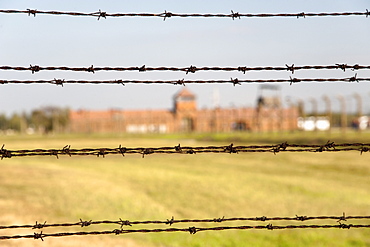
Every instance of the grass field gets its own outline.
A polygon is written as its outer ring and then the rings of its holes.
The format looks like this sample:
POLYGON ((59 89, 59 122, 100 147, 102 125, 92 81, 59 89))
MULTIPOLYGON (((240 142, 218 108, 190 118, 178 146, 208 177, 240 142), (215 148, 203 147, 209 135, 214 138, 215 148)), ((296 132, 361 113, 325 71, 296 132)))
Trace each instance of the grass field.
MULTIPOLYGON (((30 157, 3 159, 0 163, 0 225, 23 224, 33 224, 37 222, 57 223, 84 220, 158 220, 190 218, 285 216, 305 215, 309 216, 324 215, 370 215, 370 154, 354 152, 327 153, 234 154, 149 155, 144 158, 138 155, 95 157, 30 157)), ((1 241, 0 246, 189 246, 370 246, 370 229, 318 229, 314 230, 232 230, 212 232, 200 232, 193 235, 186 233, 163 233, 112 235, 103 236, 47 238, 43 241, 30 239, 1 241)), ((234 136, 218 135, 205 137, 199 135, 187 136, 140 136, 91 136, 28 137, 16 136, 0 138, 7 149, 60 148, 68 144, 75 148, 90 147, 116 147, 120 144, 129 147, 150 147, 182 145, 214 145, 213 141, 221 141, 221 145, 234 141, 236 145, 243 144, 247 141, 258 142, 258 136, 234 136)), ((71 231, 114 230, 114 225, 68 228, 58 228, 58 232, 71 231)), ((343 142, 347 140, 370 140, 369 134, 364 134, 360 137, 352 133, 345 137, 329 136, 332 141, 343 142)), ((303 135, 274 135, 270 141, 278 143, 287 140, 292 143, 303 135)), ((0 235, 33 234, 34 229, 20 230, 0 230, 0 235)), ((306 141, 328 140, 327 136, 307 136, 306 141)), ((202 226, 212 226, 211 224, 175 224, 174 227, 202 226)), ((333 220, 322 222, 306 222, 313 224, 318 223, 339 224, 333 220)), ((269 142, 268 135, 263 135, 260 142, 269 142)), ((370 222, 351 220, 344 223, 366 223, 370 222)), ((246 225, 259 223, 240 222, 233 225, 246 225)), ((53 232, 51 228, 44 228, 43 233, 53 232)), ((216 226, 232 225, 227 221, 216 226)), ((155 227, 144 225, 132 229, 155 227)), ((277 222, 276 225, 288 222, 277 222)))

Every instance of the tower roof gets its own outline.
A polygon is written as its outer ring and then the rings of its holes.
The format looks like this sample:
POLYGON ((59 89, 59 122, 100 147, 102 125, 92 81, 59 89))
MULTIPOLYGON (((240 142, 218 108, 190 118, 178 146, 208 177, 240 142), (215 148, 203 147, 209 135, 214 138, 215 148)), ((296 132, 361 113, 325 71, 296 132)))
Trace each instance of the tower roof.
POLYGON ((195 94, 194 94, 187 89, 185 88, 183 88, 183 89, 176 94, 175 94, 174 98, 176 99, 181 97, 182 98, 190 98, 195 99, 196 95, 195 97, 195 94))

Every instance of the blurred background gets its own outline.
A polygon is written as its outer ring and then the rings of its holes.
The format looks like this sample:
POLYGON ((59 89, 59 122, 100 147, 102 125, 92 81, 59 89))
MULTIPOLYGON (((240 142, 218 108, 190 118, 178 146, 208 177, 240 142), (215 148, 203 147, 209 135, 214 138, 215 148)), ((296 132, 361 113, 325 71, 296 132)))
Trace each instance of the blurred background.
MULTIPOLYGON (((240 154, 148 155, 144 159, 139 155, 97 157, 38 157, 3 159, 0 166, 0 225, 32 224, 45 221, 52 223, 110 219, 144 220, 194 218, 321 215, 370 215, 369 159, 367 152, 360 156, 358 152, 325 153, 240 154)), ((311 143, 324 145, 327 141, 369 143, 370 91, 367 81, 291 83, 205 84, 167 85, 160 84, 92 85, 8 84, 0 85, 0 137, 6 149, 61 148, 67 144, 75 148, 98 147, 150 147, 183 145, 196 146, 243 144, 311 143)), ((364 16, 257 18, 189 18, 129 17, 105 18, 49 15, 0 14, 0 66, 10 66, 125 67, 190 67, 234 67, 326 65, 347 64, 369 65, 370 19, 364 16)), ((185 233, 136 234, 120 236, 45 238, 45 242, 37 240, 13 240, 1 242, 1 246, 102 246, 243 246, 247 243, 252 246, 370 246, 368 229, 333 230, 229 231, 191 234, 185 233)), ((29 0, 25 1, 0 1, 0 9, 29 9, 79 12, 140 13, 238 13, 364 12, 370 8, 368 1, 302 1, 124 1, 51 1, 29 0)), ((305 78, 370 78, 370 70, 327 70, 265 71, 235 72, 220 71, 174 72, 114 72, 28 71, 0 70, 0 80, 181 80, 241 80, 305 78)), ((1 230, 0 235, 33 234, 34 230, 1 230)), ((107 226, 92 226, 85 230, 107 230, 107 226)), ((81 226, 70 229, 62 228, 54 231, 81 231, 81 226)), ((328 219, 327 224, 339 224, 328 219)), ((190 227, 185 224, 174 227, 190 227)), ((47 233, 55 230, 43 229, 47 233)))

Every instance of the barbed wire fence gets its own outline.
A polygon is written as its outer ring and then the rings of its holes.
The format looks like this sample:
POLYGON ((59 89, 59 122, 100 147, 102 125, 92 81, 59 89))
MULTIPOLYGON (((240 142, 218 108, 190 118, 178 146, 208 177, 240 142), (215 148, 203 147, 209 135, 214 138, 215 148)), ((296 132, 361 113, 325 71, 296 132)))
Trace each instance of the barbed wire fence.
POLYGON ((41 71, 54 71, 59 70, 64 71, 85 72, 89 72, 94 73, 98 71, 136 71, 140 72, 153 71, 181 71, 187 73, 194 73, 198 71, 238 71, 244 73, 244 74, 249 71, 289 71, 293 73, 298 70, 327 70, 342 69, 345 73, 346 69, 356 70, 370 69, 370 65, 361 65, 357 64, 351 65, 338 63, 334 65, 308 65, 298 66, 285 64, 285 66, 276 66, 254 67, 241 66, 235 67, 197 67, 192 65, 189 67, 146 67, 146 64, 139 67, 132 66, 130 67, 95 67, 92 65, 89 67, 75 67, 61 66, 57 67, 51 66, 44 67, 37 65, 30 65, 29 67, 15 66, 0 66, 0 70, 30 71, 34 74, 35 73, 41 71))
POLYGON ((161 13, 108 13, 99 9, 99 11, 90 13, 82 12, 73 12, 51 11, 44 11, 35 9, 19 10, 10 10, 1 9, 0 13, 5 14, 26 14, 30 16, 36 17, 37 14, 51 15, 55 15, 80 16, 86 17, 88 16, 98 18, 98 20, 109 17, 156 17, 163 18, 164 21, 168 18, 175 17, 212 18, 232 18, 232 20, 244 18, 260 18, 283 17, 294 17, 298 18, 313 17, 327 17, 350 16, 366 16, 366 19, 370 14, 368 9, 363 12, 337 12, 329 13, 325 12, 319 13, 307 13, 303 12, 295 13, 259 13, 255 14, 249 13, 244 13, 234 12, 232 9, 230 14, 216 14, 208 13, 204 14, 198 13, 177 13, 169 12, 165 11, 161 13))
POLYGON ((77 222, 69 223, 47 224, 47 222, 41 223, 36 222, 34 225, 20 225, 0 226, 0 230, 7 229, 18 229, 22 228, 41 229, 53 227, 71 227, 76 226, 87 227, 92 225, 111 224, 117 225, 120 227, 113 230, 97 231, 57 232, 59 233, 43 233, 43 231, 27 235, 6 235, 0 236, 0 240, 19 239, 24 238, 39 239, 43 241, 47 237, 85 236, 88 235, 107 235, 112 234, 116 235, 132 233, 151 233, 174 232, 188 232, 192 234, 203 231, 243 230, 259 230, 263 229, 272 230, 295 229, 339 229, 362 228, 370 228, 370 224, 346 224, 342 221, 353 220, 366 220, 370 219, 370 216, 346 216, 344 212, 342 216, 300 216, 296 215, 295 217, 268 217, 264 216, 260 217, 217 218, 209 219, 185 219, 175 220, 173 217, 164 221, 160 220, 135 221, 123 220, 121 219, 113 221, 109 220, 99 221, 85 221, 81 219, 77 222), (248 221, 260 222, 285 221, 297 221, 302 222, 316 220, 317 221, 336 220, 337 224, 314 224, 306 225, 300 224, 278 225, 274 225, 270 223, 266 225, 252 225, 230 226, 200 227, 172 228, 172 224, 185 223, 213 223, 220 224, 223 222, 248 221), (125 227, 131 227, 134 225, 147 225, 149 224, 165 224, 171 227, 170 228, 138 229, 128 229, 125 227))
POLYGON ((235 153, 271 153, 276 154, 280 152, 308 152, 312 153, 331 152, 340 152, 357 151, 361 154, 370 150, 370 143, 351 143, 335 144, 329 141, 323 145, 299 144, 289 144, 286 142, 276 145, 261 145, 239 146, 235 146, 232 144, 225 146, 201 146, 195 147, 186 146, 182 147, 179 143, 177 146, 167 147, 148 148, 142 147, 137 147, 131 148, 120 146, 117 148, 92 148, 72 149, 70 145, 67 145, 60 149, 36 149, 10 150, 6 149, 4 144, 0 150, 1 159, 14 157, 37 156, 55 156, 59 159, 59 155, 76 156, 91 156, 104 157, 109 154, 119 154, 123 156, 126 154, 141 154, 143 158, 147 155, 154 154, 188 154, 211 153, 215 154, 228 153, 230 154, 235 153))
POLYGON ((259 230, 263 229, 272 230, 295 229, 335 229, 366 228, 370 228, 370 224, 348 224, 338 223, 340 224, 328 225, 284 225, 286 226, 267 224, 269 225, 254 226, 250 225, 238 226, 205 227, 199 227, 177 228, 169 228, 147 229, 138 229, 134 230, 128 229, 117 229, 105 231, 76 232, 45 233, 44 234, 42 230, 40 233, 35 233, 31 235, 22 235, 0 236, 0 240, 19 239, 23 238, 34 239, 39 239, 43 241, 47 237, 59 237, 76 236, 99 235, 116 235, 132 233, 152 233, 175 232, 188 232, 192 234, 203 231, 212 231, 235 230, 259 230))
POLYGON ((47 222, 41 223, 36 222, 35 224, 19 225, 0 225, 0 230, 5 229, 18 229, 23 228, 40 229, 54 227, 70 227, 77 226, 86 227, 92 225, 112 224, 119 225, 122 227, 127 226, 139 225, 158 224, 165 224, 171 226, 177 223, 219 223, 224 222, 247 221, 263 222, 268 221, 297 221, 301 222, 306 221, 312 221, 335 220, 339 222, 350 220, 366 220, 370 219, 370 216, 365 215, 363 216, 348 216, 344 213, 340 216, 304 216, 284 217, 280 216, 272 217, 260 216, 262 217, 239 217, 225 218, 225 216, 217 218, 201 219, 180 219, 178 220, 173 217, 169 219, 163 220, 154 220, 138 221, 122 220, 120 217, 119 220, 106 220, 96 221, 88 220, 88 221, 80 219, 80 221, 71 223, 67 223, 47 224, 47 222))
POLYGON ((175 80, 125 80, 121 79, 113 80, 75 80, 57 79, 55 78, 51 80, 9 80, 1 79, 0 84, 48 84, 59 85, 63 87, 64 84, 116 84, 120 85, 131 84, 162 84, 181 85, 185 86, 187 84, 228 84, 237 85, 255 83, 290 83, 290 85, 301 82, 361 82, 370 81, 370 78, 358 78, 356 73, 353 77, 345 78, 294 78, 290 77, 289 79, 256 79, 250 80, 234 78, 230 78, 230 80, 187 80, 183 79, 175 80))
MULTIPOLYGON (((166 220, 132 221, 119 219, 115 221, 104 220, 100 221, 85 221, 80 218, 80 222, 68 223, 47 224, 47 222, 28 225, 16 225, 0 226, 0 230, 5 229, 16 229, 23 228, 40 229, 54 227, 68 227, 76 226, 87 227, 91 225, 112 224, 119 226, 117 229, 104 231, 87 231, 48 233, 39 232, 28 235, 16 235, 0 236, 0 240, 29 238, 43 240, 48 237, 57 237, 91 235, 115 235, 135 233, 186 232, 193 234, 203 231, 246 230, 255 230, 264 229, 271 230, 294 229, 333 229, 370 228, 370 224, 346 224, 342 221, 353 220, 366 220, 370 219, 369 215, 357 216, 346 216, 343 212, 343 216, 308 216, 282 217, 258 217, 199 219, 185 219, 175 220, 174 217, 166 220), (176 223, 216 223, 240 221, 255 221, 259 222, 272 221, 297 221, 301 222, 311 220, 337 220, 336 224, 317 224, 305 225, 301 224, 277 225, 270 223, 266 225, 253 225, 231 226, 173 228, 137 229, 125 229, 133 225, 164 224, 171 226, 176 223)), ((179 144, 171 147, 145 148, 141 147, 129 148, 121 146, 117 148, 92 148, 72 149, 69 144, 60 149, 34 149, 12 150, 5 149, 4 144, 0 150, 1 159, 26 156, 57 156, 62 155, 75 156, 79 155, 86 156, 93 155, 98 157, 110 154, 139 154, 143 156, 156 153, 161 154, 231 153, 265 152, 269 153, 290 152, 306 152, 317 153, 326 152, 357 151, 361 153, 370 151, 370 143, 348 143, 338 144, 328 141, 325 145, 295 144, 282 143, 275 145, 262 145, 236 146, 232 144, 225 146, 184 147, 179 144)), ((238 71, 244 73, 251 71, 288 71, 293 73, 297 70, 323 70, 342 69, 345 73, 346 69, 354 70, 370 69, 370 66, 340 64, 330 65, 298 66, 285 64, 285 67, 197 67, 192 65, 188 67, 146 67, 145 65, 138 67, 87 67, 43 67, 36 65, 31 65, 27 67, 0 66, 0 70, 30 71, 34 74, 43 70, 50 71, 60 70, 65 71, 77 71, 94 73, 98 71, 181 71, 187 74, 199 71, 238 71)), ((91 13, 50 11, 42 11, 33 9, 25 10, 0 10, 1 14, 25 14, 35 17, 39 14, 52 15, 88 16, 100 19, 110 17, 158 17, 164 20, 173 17, 207 17, 240 19, 246 17, 297 17, 295 18, 334 16, 364 16, 368 17, 370 13, 367 8, 365 12, 317 13, 294 13, 286 14, 282 13, 274 14, 244 14, 232 11, 228 14, 181 14, 169 12, 157 13, 109 13, 101 11, 91 13)), ((185 83, 231 83, 235 86, 244 83, 274 83, 287 82, 291 84, 301 82, 352 82, 369 81, 370 78, 358 78, 356 73, 352 78, 297 78, 269 80, 241 80, 237 78, 228 80, 179 80, 157 81, 127 80, 94 81, 57 79, 51 80, 0 80, 0 84, 21 84, 46 83, 58 85, 78 83, 85 84, 123 84, 127 83, 166 84, 185 85, 185 83)))

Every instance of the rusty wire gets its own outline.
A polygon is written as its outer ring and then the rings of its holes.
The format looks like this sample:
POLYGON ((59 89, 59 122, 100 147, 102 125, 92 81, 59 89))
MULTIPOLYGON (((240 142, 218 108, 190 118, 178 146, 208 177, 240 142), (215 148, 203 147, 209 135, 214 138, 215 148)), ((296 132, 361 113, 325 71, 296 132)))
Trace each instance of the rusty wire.
POLYGON ((120 79, 114 80, 67 80, 63 79, 43 80, 6 80, 4 79, 0 80, 0 84, 50 84, 59 85, 63 87, 64 84, 117 84, 121 85, 130 84, 169 84, 176 85, 195 84, 204 84, 208 83, 213 84, 217 83, 226 84, 240 85, 246 83, 284 83, 286 82, 291 84, 302 82, 351 82, 370 81, 370 78, 357 78, 357 72, 353 77, 347 78, 294 78, 290 77, 290 79, 254 79, 246 80, 235 78, 230 78, 230 80, 186 80, 182 79, 178 80, 124 80, 120 79))
POLYGON ((295 66, 294 64, 290 65, 285 64, 285 67, 274 66, 262 67, 248 67, 244 66, 234 67, 197 67, 192 65, 189 67, 147 67, 144 65, 140 67, 95 67, 92 65, 89 67, 69 67, 65 66, 59 67, 42 67, 38 65, 30 65, 29 67, 11 66, 0 66, 0 70, 31 71, 33 75, 35 73, 43 70, 50 71, 60 70, 65 71, 72 71, 89 72, 94 73, 97 71, 137 71, 141 72, 150 71, 180 71, 188 73, 194 73, 198 71, 239 71, 245 73, 249 71, 290 71, 293 75, 295 70, 321 70, 326 69, 330 70, 335 69, 340 69, 344 71, 347 69, 352 69, 353 71, 363 69, 370 69, 370 65, 361 65, 357 64, 353 65, 342 64, 328 65, 313 65, 295 66))
POLYGON ((0 240, 19 239, 23 238, 38 239, 44 241, 44 238, 49 237, 58 237, 75 236, 98 235, 108 235, 112 234, 116 235, 132 233, 150 233, 173 232, 187 232, 193 234, 203 231, 211 231, 234 230, 257 230, 264 229, 271 230, 294 229, 339 229, 362 228, 370 228, 370 224, 346 224, 339 222, 339 224, 329 225, 328 224, 324 225, 272 225, 272 224, 252 226, 251 225, 235 226, 204 227, 194 227, 194 226, 186 228, 168 228, 146 229, 117 229, 105 231, 73 232, 47 233, 40 232, 29 235, 22 235, 0 236, 0 240))
POLYGON ((163 220, 153 220, 137 221, 123 220, 120 218, 117 220, 85 221, 81 219, 77 222, 71 223, 67 223, 47 224, 47 222, 39 223, 36 220, 36 224, 18 225, 0 226, 0 230, 5 229, 16 229, 23 228, 40 229, 54 227, 66 227, 77 226, 86 227, 92 225, 111 224, 115 224, 120 226, 121 228, 125 226, 139 225, 156 224, 165 224, 170 226, 177 223, 216 223, 238 221, 256 221, 260 222, 271 221, 300 221, 300 222, 312 220, 336 220, 339 222, 356 219, 361 220, 370 219, 370 216, 346 216, 344 212, 342 216, 300 216, 296 215, 295 217, 268 217, 264 216, 260 217, 237 217, 227 218, 223 217, 221 218, 199 219, 183 219, 175 220, 173 216, 171 219, 163 220))
POLYGON ((4 144, 0 150, 1 159, 6 158, 30 156, 55 156, 59 159, 59 155, 78 156, 91 156, 104 157, 109 154, 119 154, 123 156, 126 154, 141 154, 144 159, 144 155, 155 154, 186 154, 209 153, 273 153, 275 154, 281 152, 312 152, 316 153, 325 152, 356 151, 360 152, 360 154, 370 151, 370 143, 351 143, 335 144, 329 141, 323 145, 299 144, 289 144, 286 142, 276 145, 259 145, 239 146, 235 146, 232 144, 225 146, 202 146, 194 147, 186 146, 182 147, 179 143, 178 146, 149 148, 141 147, 128 148, 120 145, 116 148, 92 148, 72 149, 69 144, 60 149, 34 149, 12 150, 6 149, 4 144))
POLYGON ((226 18, 239 19, 243 17, 255 18, 258 17, 297 17, 295 18, 304 17, 302 18, 308 17, 349 16, 364 16, 368 17, 370 13, 367 8, 365 12, 353 12, 313 13, 307 13, 303 12, 295 13, 259 13, 255 14, 249 13, 242 14, 244 13, 234 12, 232 9, 230 14, 215 14, 211 13, 207 14, 195 13, 177 13, 169 12, 165 11, 161 13, 108 13, 100 10, 96 12, 89 13, 83 12, 73 12, 51 11, 44 11, 35 9, 19 10, 9 10, 0 10, 0 13, 9 14, 14 14, 21 13, 36 17, 37 14, 54 15, 82 16, 89 16, 97 18, 99 20, 102 18, 106 19, 108 17, 159 17, 165 19, 173 17, 207 17, 226 18))

